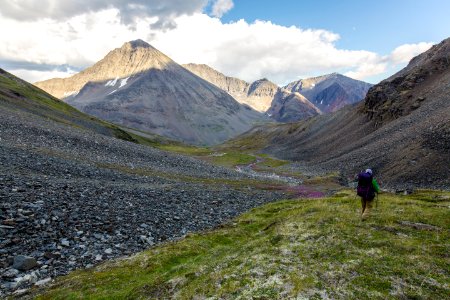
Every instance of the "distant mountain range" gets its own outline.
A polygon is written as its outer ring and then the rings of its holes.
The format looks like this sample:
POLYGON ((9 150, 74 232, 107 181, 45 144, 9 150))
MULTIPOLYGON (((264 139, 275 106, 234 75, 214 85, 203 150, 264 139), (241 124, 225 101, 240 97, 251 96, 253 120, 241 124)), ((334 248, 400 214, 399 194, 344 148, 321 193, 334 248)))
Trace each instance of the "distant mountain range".
POLYGON ((129 127, 147 131, 193 144, 217 144, 248 130, 256 123, 269 121, 264 115, 245 105, 240 104, 227 93, 190 72, 153 47, 141 40, 126 43, 120 48, 113 50, 93 66, 71 77, 62 79, 53 79, 36 83, 37 86, 85 112, 109 121, 129 127))
MULTIPOLYGON (((281 158, 300 161, 305 169, 336 171, 340 171, 343 176, 352 179, 355 174, 368 167, 373 168, 381 182, 388 182, 392 186, 407 188, 427 187, 448 188, 450 175, 450 38, 434 46, 429 50, 412 59, 408 66, 389 78, 370 88, 364 100, 353 106, 348 106, 336 112, 281 126, 269 125, 262 125, 229 143, 239 148, 240 141, 246 145, 251 141, 256 141, 252 147, 281 158)), ((289 85, 291 90, 304 91, 320 84, 320 79, 309 82, 305 81, 289 85)), ((340 75, 333 75, 338 81, 340 75)))
POLYGON ((355 103, 363 99, 371 86, 371 84, 360 81, 335 73, 317 77, 299 80, 291 83, 282 88, 264 78, 251 83, 232 77, 227 76, 208 66, 203 64, 187 64, 183 66, 195 74, 222 89, 228 93, 241 103, 247 104, 260 112, 265 112, 273 119, 280 122, 291 122, 300 120, 326 112, 333 112, 347 105, 355 103))
POLYGON ((236 78, 227 76, 204 64, 187 64, 183 66, 195 74, 220 88, 225 91, 242 104, 246 104, 258 111, 265 113, 271 118, 279 122, 287 122, 301 120, 321 113, 322 112, 300 94, 287 92, 272 82, 265 78, 250 83, 236 78))

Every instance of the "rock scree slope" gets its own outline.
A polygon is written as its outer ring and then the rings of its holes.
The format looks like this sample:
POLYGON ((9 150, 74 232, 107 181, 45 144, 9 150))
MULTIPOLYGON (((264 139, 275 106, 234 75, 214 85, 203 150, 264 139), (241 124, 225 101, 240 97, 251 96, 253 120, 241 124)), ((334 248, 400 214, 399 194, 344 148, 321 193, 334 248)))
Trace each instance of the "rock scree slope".
POLYGON ((255 124, 268 121, 266 117, 247 106, 242 105, 222 90, 193 74, 150 45, 141 40, 125 43, 122 47, 112 51, 94 65, 71 77, 62 79, 53 79, 36 83, 37 86, 83 111, 99 118, 129 127, 150 132, 192 144, 217 144, 246 131, 255 124))

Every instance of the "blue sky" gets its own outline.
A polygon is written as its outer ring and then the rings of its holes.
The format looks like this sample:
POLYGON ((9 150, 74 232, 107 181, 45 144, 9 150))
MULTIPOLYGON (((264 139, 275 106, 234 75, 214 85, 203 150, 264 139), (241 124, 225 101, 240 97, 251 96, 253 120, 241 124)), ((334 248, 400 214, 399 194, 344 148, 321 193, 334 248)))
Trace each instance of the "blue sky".
POLYGON ((325 29, 338 34, 342 38, 335 44, 339 47, 347 49, 362 49, 376 52, 382 54, 388 54, 392 49, 401 44, 424 42, 438 42, 448 37, 450 33, 450 0, 429 0, 425 1, 411 0, 380 0, 376 1, 334 0, 281 0, 277 1, 263 0, 254 1, 242 0, 235 0, 233 8, 221 18, 225 23, 243 19, 249 22, 253 22, 258 19, 270 21, 276 24, 287 26, 297 26, 301 28, 308 28, 325 29))
POLYGON ((0 34, 0 67, 31 82, 70 75, 91 65, 103 58, 108 52, 130 40, 143 39, 179 63, 204 63, 227 75, 237 77, 250 82, 265 77, 280 85, 299 79, 336 72, 361 80, 374 83, 386 78, 405 66, 411 58, 429 49, 432 45, 450 36, 450 0, 407 1, 403 0, 357 1, 353 0, 327 1, 282 0, 276 1, 260 0, 78 0, 17 0, 4 2, 0 11, 0 28, 9 28, 0 34))

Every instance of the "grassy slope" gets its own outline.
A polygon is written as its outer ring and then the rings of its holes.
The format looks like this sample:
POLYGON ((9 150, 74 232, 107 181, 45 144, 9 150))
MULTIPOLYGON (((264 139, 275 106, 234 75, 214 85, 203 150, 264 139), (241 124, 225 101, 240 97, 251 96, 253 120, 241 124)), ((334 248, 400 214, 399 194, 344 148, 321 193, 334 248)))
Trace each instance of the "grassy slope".
POLYGON ((379 206, 369 220, 362 222, 358 216, 359 204, 352 192, 346 191, 329 198, 317 200, 305 199, 273 203, 253 210, 214 231, 189 235, 185 239, 158 246, 128 259, 109 262, 90 270, 78 271, 57 280, 55 284, 40 295, 37 299, 124 299, 180 298, 187 299, 204 296, 213 299, 271 299, 295 297, 313 299, 329 298, 348 299, 387 299, 392 298, 443 299, 450 294, 450 241, 449 237, 450 217, 449 211, 450 193, 424 191, 408 196, 381 194, 379 206))

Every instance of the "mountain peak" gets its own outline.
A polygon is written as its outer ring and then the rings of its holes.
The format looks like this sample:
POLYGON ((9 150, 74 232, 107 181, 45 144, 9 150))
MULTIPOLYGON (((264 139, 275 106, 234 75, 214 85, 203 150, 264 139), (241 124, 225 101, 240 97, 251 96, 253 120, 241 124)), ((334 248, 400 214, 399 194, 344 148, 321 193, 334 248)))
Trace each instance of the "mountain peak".
POLYGON ((130 48, 134 49, 139 48, 153 48, 151 45, 141 39, 137 39, 125 43, 122 47, 123 48, 130 48))
POLYGON ((102 59, 92 66, 68 78, 60 79, 55 79, 64 82, 64 85, 56 84, 54 79, 36 83, 35 84, 58 98, 63 98, 67 97, 67 92, 74 93, 78 93, 89 80, 94 82, 114 80, 116 78, 124 78, 145 72, 152 69, 162 70, 175 69, 180 69, 181 67, 163 53, 149 44, 142 40, 138 39, 124 43, 121 48, 117 48, 111 51, 102 59), (70 91, 65 90, 70 87, 70 91))

